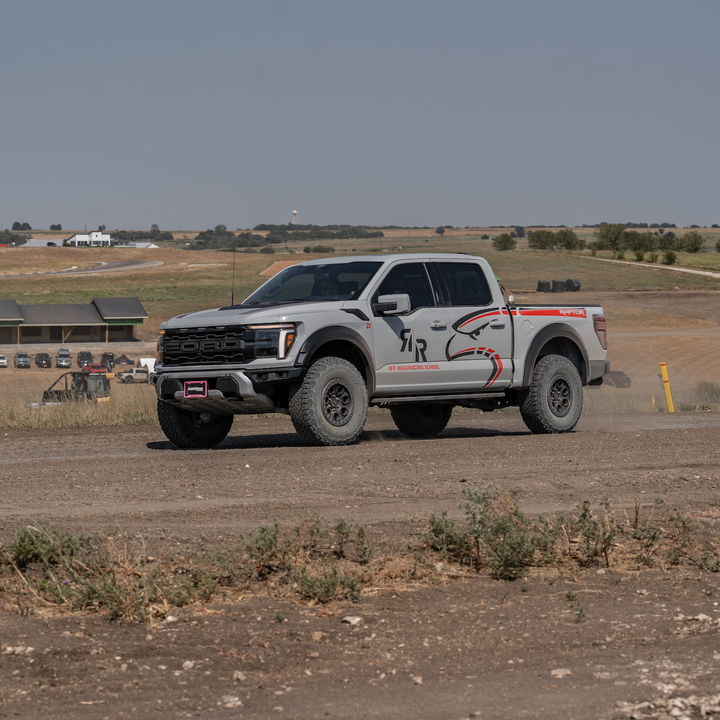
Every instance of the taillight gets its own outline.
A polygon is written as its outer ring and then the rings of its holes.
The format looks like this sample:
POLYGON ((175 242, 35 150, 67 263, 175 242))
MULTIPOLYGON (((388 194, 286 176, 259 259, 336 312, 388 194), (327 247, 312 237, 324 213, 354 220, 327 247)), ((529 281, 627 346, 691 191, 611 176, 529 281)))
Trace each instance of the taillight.
POLYGON ((607 324, 604 316, 593 316, 593 323, 594 329, 603 350, 607 350, 607 324))

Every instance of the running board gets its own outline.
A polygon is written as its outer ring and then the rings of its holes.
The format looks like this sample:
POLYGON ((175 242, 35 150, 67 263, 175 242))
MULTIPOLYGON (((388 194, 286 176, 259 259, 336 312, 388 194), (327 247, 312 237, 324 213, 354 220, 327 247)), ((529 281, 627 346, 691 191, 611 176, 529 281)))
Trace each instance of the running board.
POLYGON ((500 398, 505 398, 505 392, 496 392, 494 393, 474 393, 443 395, 424 395, 387 397, 383 396, 375 396, 370 400, 370 404, 375 405, 381 405, 389 403, 406 403, 413 402, 417 403, 434 402, 446 400, 462 400, 500 398))

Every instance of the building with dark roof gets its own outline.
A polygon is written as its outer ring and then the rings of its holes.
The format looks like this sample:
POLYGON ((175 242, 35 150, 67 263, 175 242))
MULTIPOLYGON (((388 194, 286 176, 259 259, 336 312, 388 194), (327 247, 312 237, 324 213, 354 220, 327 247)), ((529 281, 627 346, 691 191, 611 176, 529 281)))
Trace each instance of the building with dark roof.
POLYGON ((15 300, 0 300, 0 344, 34 344, 86 342, 127 342, 135 339, 135 326, 141 326, 148 316, 137 297, 118 298, 95 298, 88 304, 38 305, 18 305, 15 300))

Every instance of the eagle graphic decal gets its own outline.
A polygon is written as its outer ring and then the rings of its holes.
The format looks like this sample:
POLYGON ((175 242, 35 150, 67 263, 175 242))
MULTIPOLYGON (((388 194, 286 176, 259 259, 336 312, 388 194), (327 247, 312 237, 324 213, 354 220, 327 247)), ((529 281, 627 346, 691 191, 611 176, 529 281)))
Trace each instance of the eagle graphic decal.
POLYGON ((471 356, 481 356, 490 360, 492 365, 492 372, 483 388, 490 387, 499 377, 503 367, 502 362, 498 353, 494 349, 480 345, 480 335, 494 317, 502 317, 501 309, 496 307, 470 313, 462 317, 453 324, 452 328, 455 332, 446 345, 445 352, 448 362, 471 356))

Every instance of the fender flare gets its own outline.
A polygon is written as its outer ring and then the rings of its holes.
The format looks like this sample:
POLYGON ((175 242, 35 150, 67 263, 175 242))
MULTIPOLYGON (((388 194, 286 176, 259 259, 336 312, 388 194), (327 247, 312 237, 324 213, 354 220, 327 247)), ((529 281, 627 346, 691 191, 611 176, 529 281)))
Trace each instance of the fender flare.
POLYGON ((328 326, 315 332, 305 340, 297 356, 296 365, 304 367, 309 367, 318 349, 327 343, 337 341, 350 343, 357 351, 363 364, 364 373, 367 380, 367 387, 368 397, 372 397, 376 385, 373 358, 373 353, 364 338, 358 333, 350 328, 339 326, 328 326))
POLYGON ((561 323, 556 323, 542 328, 533 339, 524 358, 524 366, 522 383, 521 387, 525 388, 530 386, 535 365, 542 348, 550 341, 559 338, 568 340, 578 347, 581 357, 581 366, 580 370, 581 380, 584 386, 590 376, 590 363, 584 343, 582 339, 575 329, 568 325, 561 323))

